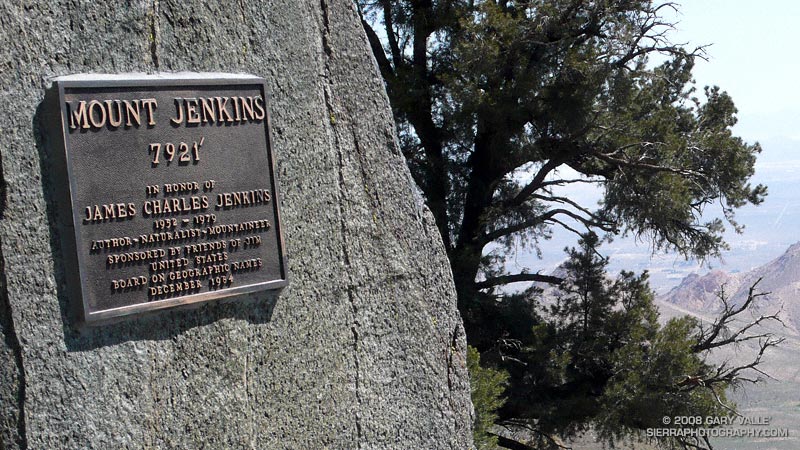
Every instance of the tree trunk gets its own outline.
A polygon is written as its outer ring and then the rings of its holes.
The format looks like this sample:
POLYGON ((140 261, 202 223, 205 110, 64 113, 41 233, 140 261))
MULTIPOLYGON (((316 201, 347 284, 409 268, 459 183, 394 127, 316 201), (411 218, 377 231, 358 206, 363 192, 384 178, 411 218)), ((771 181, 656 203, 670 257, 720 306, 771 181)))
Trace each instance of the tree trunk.
POLYGON ((450 263, 452 270, 458 296, 458 307, 462 314, 466 313, 470 306, 475 300, 478 291, 475 285, 475 280, 480 267, 480 261, 482 253, 482 246, 465 244, 460 245, 449 253, 450 263))
POLYGON ((483 121, 479 120, 477 134, 475 138, 475 149, 469 160, 471 170, 468 182, 462 220, 455 248, 449 254, 450 260, 458 295, 458 307, 464 317, 469 337, 469 323, 480 323, 480 317, 470 318, 470 310, 476 310, 473 306, 479 299, 475 279, 480 268, 483 249, 487 242, 484 237, 484 221, 487 210, 491 204, 496 183, 495 164, 492 153, 493 134, 484 127, 483 121))

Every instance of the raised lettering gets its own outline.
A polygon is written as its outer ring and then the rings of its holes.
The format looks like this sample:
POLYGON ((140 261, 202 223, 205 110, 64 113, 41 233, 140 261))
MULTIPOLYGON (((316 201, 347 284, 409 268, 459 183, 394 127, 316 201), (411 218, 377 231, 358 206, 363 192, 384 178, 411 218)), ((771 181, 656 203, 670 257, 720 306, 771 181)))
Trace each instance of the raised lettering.
POLYGON ((253 103, 254 107, 255 119, 259 120, 263 120, 266 114, 265 109, 264 99, 261 97, 256 97, 253 103))
POLYGON ((148 121, 148 125, 153 126, 155 125, 155 110, 157 107, 157 103, 156 99, 150 98, 152 99, 142 99, 141 102, 147 109, 146 113, 148 121))
POLYGON ((105 125, 106 119, 107 114, 104 105, 100 102, 96 100, 92 100, 88 105, 88 112, 89 120, 91 124, 94 128, 101 128, 105 125))
POLYGON ((232 117, 227 109, 227 104, 230 98, 226 97, 216 97, 218 108, 218 122, 223 122, 224 121, 230 123, 234 121, 232 117), (223 113, 227 118, 223 120, 223 113))
POLYGON ((252 121, 255 117, 254 113, 253 104, 254 102, 253 97, 241 97, 242 117, 243 122, 248 120, 248 119, 252 121))
POLYGON ((123 100, 123 105, 125 106, 126 114, 126 127, 130 128, 130 127, 134 126, 134 120, 135 122, 135 126, 138 127, 142 124, 141 123, 140 104, 138 100, 131 101, 123 100))
POLYGON ((176 117, 169 120, 176 125, 180 125, 184 121, 182 103, 182 98, 178 98, 180 97, 174 99, 176 111, 176 117))
POLYGON ((107 100, 104 102, 108 111, 108 124, 113 127, 116 128, 122 125, 123 120, 122 117, 123 114, 121 101, 117 100, 107 100), (114 112, 116 109, 116 120, 114 117, 114 112), (114 104, 116 108, 112 107, 114 104))
POLYGON ((204 123, 215 122, 216 120, 216 113, 214 99, 212 98, 201 98, 200 101, 202 108, 202 119, 204 123))
POLYGON ((79 127, 85 129, 90 128, 88 121, 88 116, 86 104, 86 101, 79 101, 76 109, 73 102, 67 102, 68 108, 68 113, 70 121, 70 129, 75 129, 79 127))
POLYGON ((186 113, 186 119, 187 123, 198 124, 202 121, 198 112, 198 100, 195 98, 185 99, 186 113))

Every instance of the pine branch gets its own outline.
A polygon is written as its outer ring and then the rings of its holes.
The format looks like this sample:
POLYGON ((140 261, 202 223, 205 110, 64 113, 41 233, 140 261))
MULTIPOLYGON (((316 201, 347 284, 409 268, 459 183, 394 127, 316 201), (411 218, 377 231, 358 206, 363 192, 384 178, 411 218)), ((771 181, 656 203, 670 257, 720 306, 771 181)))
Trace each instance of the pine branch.
POLYGON ((500 285, 518 282, 541 282, 551 284, 560 284, 565 280, 559 277, 547 275, 543 275, 537 272, 538 273, 525 273, 505 275, 494 277, 475 283, 476 289, 485 289, 500 285))
POLYGON ((377 34, 362 16, 361 21, 369 42, 372 52, 375 57, 384 80, 390 83, 390 80, 394 80, 394 71, 392 66, 386 55, 382 44, 377 34))

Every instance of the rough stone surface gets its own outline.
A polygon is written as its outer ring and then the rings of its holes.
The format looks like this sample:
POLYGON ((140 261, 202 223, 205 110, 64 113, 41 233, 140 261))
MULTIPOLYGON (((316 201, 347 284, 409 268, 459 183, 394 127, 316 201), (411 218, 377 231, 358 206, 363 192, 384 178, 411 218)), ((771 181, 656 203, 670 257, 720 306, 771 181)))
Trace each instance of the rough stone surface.
POLYGON ((0 1, 0 26, 5 42, 0 48, 0 150, 2 154, 0 252, 0 448, 60 449, 225 448, 280 449, 468 449, 471 410, 465 360, 465 343, 448 264, 430 215, 415 192, 396 142, 387 99, 351 0, 279 0, 212 2, 166 0, 113 2, 80 0, 41 2, 0 1), (170 72, 178 71, 251 73, 267 78, 272 92, 272 119, 291 283, 283 292, 165 313, 79 333, 70 323, 60 247, 46 148, 38 111, 51 77, 77 73, 170 72))

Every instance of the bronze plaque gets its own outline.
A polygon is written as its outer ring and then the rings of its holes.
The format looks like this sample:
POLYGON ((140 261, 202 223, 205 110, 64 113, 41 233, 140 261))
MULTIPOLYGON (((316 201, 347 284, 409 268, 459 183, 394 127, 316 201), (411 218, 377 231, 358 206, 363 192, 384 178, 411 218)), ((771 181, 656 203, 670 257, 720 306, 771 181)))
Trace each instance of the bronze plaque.
POLYGON ((285 252, 282 238, 274 157, 271 146, 267 91, 263 78, 219 75, 212 77, 186 75, 168 79, 149 75, 136 78, 74 76, 57 79, 69 193, 84 322, 94 323, 139 313, 285 286, 287 282, 285 252))

